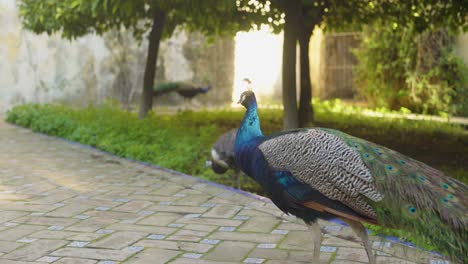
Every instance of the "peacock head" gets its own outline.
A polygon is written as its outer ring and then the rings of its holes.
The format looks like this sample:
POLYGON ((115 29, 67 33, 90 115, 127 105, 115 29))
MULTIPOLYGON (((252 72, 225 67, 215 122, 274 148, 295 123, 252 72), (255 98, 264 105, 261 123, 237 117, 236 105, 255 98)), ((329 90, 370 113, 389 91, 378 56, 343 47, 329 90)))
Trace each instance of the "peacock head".
POLYGON ((238 103, 243 105, 245 108, 249 108, 252 104, 256 103, 256 100, 255 95, 253 91, 252 91, 249 90, 242 93, 238 102, 238 103))

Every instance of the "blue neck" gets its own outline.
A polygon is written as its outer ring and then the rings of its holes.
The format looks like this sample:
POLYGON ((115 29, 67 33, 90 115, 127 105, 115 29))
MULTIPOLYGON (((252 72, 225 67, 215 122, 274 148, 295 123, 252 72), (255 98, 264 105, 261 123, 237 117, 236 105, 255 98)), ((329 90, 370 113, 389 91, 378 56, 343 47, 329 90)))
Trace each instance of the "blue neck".
POLYGON ((237 136, 235 145, 237 149, 247 142, 252 141, 250 140, 260 137, 264 137, 260 127, 260 123, 257 110, 257 103, 254 101, 249 105, 239 128, 237 136))

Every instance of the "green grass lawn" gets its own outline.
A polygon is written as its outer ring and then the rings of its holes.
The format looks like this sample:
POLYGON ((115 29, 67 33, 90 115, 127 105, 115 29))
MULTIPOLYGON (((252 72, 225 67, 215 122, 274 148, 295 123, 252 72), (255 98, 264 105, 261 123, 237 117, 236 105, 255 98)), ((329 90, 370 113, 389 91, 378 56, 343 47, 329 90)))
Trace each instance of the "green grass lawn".
MULTIPOLYGON (((234 180, 230 174, 217 175, 203 165, 209 157, 211 146, 222 133, 239 125, 243 115, 243 110, 228 110, 185 112, 161 115, 151 114, 144 120, 139 120, 136 114, 126 112, 114 107, 106 106, 96 108, 78 109, 55 105, 37 105, 28 104, 15 107, 7 113, 7 121, 36 131, 89 145, 123 157, 147 162, 179 171, 223 184, 234 186, 234 180)), ((399 118, 381 118, 362 115, 357 109, 326 102, 315 102, 315 120, 314 126, 327 127, 341 130, 349 134, 369 140, 396 150, 441 170, 447 174, 464 182, 468 183, 468 131, 460 126, 434 121, 418 121, 399 118)), ((264 134, 281 130, 282 122, 281 110, 275 109, 260 109, 260 117, 264 134)), ((429 245, 415 237, 407 237, 406 232, 372 227, 373 230, 390 235, 407 238, 408 240, 432 250, 429 245)), ((262 189, 250 179, 242 183, 242 189, 262 194, 262 189)))

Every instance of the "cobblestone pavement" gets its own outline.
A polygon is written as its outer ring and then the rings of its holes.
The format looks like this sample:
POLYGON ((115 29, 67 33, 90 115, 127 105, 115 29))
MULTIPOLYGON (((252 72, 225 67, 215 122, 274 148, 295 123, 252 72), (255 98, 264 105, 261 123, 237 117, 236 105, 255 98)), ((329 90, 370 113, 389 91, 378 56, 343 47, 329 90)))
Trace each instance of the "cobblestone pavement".
MULTIPOLYGON (((60 264, 163 263, 306 263, 312 260, 312 237, 317 234, 310 233, 304 224, 292 217, 285 216, 271 203, 224 187, 122 159, 76 144, 34 133, 28 130, 11 126, 0 120, 0 264, 52 263, 60 264)), ((368 263, 365 251, 350 229, 341 225, 323 221, 321 225, 325 235, 322 242, 321 259, 323 263, 368 263)), ((435 256, 410 247, 373 237, 379 263, 444 263, 435 256)))

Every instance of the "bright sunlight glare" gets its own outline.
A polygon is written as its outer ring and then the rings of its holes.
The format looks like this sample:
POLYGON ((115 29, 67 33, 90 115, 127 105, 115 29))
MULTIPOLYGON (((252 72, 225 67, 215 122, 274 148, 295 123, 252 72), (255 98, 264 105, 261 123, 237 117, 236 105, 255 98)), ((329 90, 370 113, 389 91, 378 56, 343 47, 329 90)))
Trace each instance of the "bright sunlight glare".
POLYGON ((236 34, 235 41, 236 45, 235 50, 235 67, 234 84, 232 97, 234 106, 242 93, 246 88, 246 83, 243 78, 248 78, 251 82, 251 86, 255 92, 260 102, 263 97, 272 97, 275 85, 280 81, 280 73, 282 58, 282 46, 283 38, 282 34, 276 35, 271 32, 270 28, 266 26, 262 26, 260 30, 245 32, 240 32, 236 34))

